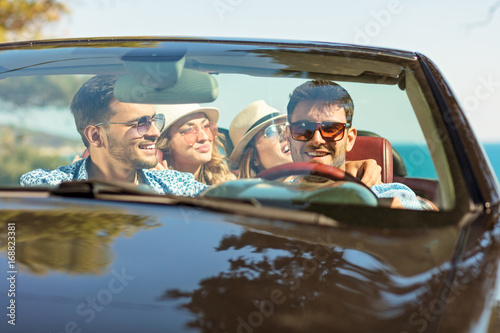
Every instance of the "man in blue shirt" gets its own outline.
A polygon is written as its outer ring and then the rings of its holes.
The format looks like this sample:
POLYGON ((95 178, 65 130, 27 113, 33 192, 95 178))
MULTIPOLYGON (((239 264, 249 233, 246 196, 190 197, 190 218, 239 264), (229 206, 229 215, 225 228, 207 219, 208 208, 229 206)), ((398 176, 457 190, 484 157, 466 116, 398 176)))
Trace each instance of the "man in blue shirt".
MULTIPOLYGON (((351 126, 354 108, 353 102, 347 91, 339 85, 330 81, 309 81, 296 88, 290 96, 290 100, 287 106, 291 153, 294 162, 315 162, 330 165, 345 170, 345 153, 351 150, 356 139, 357 130, 351 126)), ((371 187, 372 191, 380 198, 392 198, 391 208, 424 209, 425 201, 419 199, 412 190, 402 183, 388 183, 386 184, 378 184, 371 187)))
POLYGON ((156 192, 160 194, 170 194, 186 196, 196 196, 208 186, 204 184, 197 182, 192 174, 179 172, 171 170, 149 170, 158 164, 156 143, 165 124, 164 115, 156 115, 153 106, 149 104, 122 103, 115 99, 113 92, 115 82, 117 77, 109 75, 98 75, 85 82, 72 99, 71 108, 78 131, 90 155, 69 165, 60 167, 55 170, 38 169, 24 174, 21 178, 21 185, 26 186, 47 184, 56 185, 63 182, 93 179, 108 181, 114 181, 148 185, 156 192))

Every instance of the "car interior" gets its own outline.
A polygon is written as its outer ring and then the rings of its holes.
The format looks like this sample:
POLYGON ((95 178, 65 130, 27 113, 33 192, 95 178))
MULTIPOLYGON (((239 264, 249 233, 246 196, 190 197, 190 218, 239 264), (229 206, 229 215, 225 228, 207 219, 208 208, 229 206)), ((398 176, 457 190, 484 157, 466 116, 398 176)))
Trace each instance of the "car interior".
MULTIPOLYGON (((134 103, 169 104, 198 103, 204 106, 212 106, 220 109, 219 131, 224 135, 225 153, 229 154, 234 149, 227 130, 234 115, 254 100, 263 99, 282 113, 286 113, 286 106, 289 94, 299 84, 311 79, 333 79, 347 89, 353 98, 355 106, 354 125, 360 131, 353 150, 346 155, 347 160, 374 159, 382 168, 382 182, 398 182, 408 185, 418 195, 432 202, 440 209, 451 209, 455 204, 454 185, 450 178, 449 163, 440 142, 427 134, 436 132, 436 125, 412 71, 400 64, 339 56, 327 51, 323 53, 303 55, 303 50, 290 49, 286 51, 263 47, 252 49, 242 48, 236 51, 229 44, 219 48, 215 54, 206 54, 195 48, 190 48, 181 44, 176 48, 133 49, 115 48, 108 56, 105 63, 80 49, 68 49, 68 56, 73 60, 43 62, 44 50, 40 50, 40 63, 15 72, 19 77, 5 78, 4 85, 11 81, 14 86, 17 79, 41 74, 47 77, 62 73, 78 82, 83 82, 94 74, 115 74, 120 76, 115 85, 114 94, 119 101, 134 103), (399 126, 392 125, 399 122, 399 126)), ((76 149, 63 154, 69 164, 75 155, 87 156, 80 144, 76 149)), ((52 108, 64 110, 67 130, 72 132, 72 118, 66 106, 52 108)), ((56 124, 50 128, 42 128, 39 123, 34 127, 39 131, 58 132, 62 127, 56 124)), ((33 79, 29 84, 39 89, 40 83, 33 79)), ((72 135, 70 139, 78 141, 78 136, 72 135)), ((41 165, 39 167, 53 168, 55 166, 41 165)), ((79 87, 75 84, 72 94, 79 87)))

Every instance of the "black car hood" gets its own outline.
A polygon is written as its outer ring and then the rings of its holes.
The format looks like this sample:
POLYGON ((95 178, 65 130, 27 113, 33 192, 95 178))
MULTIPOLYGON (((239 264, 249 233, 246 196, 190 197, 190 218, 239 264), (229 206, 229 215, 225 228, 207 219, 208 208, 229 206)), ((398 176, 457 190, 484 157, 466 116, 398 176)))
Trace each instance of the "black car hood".
MULTIPOLYGON (((268 332, 375 331, 380 332, 423 331, 438 327, 448 298, 463 294, 466 289, 456 278, 457 243, 460 236, 459 229, 452 227, 416 231, 326 227, 211 212, 199 207, 93 201, 89 199, 50 199, 11 200, 4 205, 0 220, 4 231, 8 222, 16 225, 16 326, 19 331, 86 332, 174 332, 189 331, 212 332, 268 332), (420 310, 427 305, 428 317, 420 310)), ((5 278, 0 285, 3 291, 9 289, 5 278)), ((2 266, 7 267, 7 257, 1 256, 2 266)), ((2 244, 2 252, 7 254, 7 245, 2 244)), ((473 269, 476 264, 473 259, 468 265, 473 269)))

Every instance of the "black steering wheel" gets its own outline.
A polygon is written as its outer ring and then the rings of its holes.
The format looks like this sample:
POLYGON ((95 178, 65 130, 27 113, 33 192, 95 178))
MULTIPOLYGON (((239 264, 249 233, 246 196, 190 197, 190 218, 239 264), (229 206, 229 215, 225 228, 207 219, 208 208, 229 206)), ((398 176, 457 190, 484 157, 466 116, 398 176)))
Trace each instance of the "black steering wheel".
POLYGON ((259 173, 255 178, 261 178, 267 180, 273 180, 294 175, 304 175, 319 176, 328 179, 338 181, 347 181, 356 183, 363 186, 375 195, 368 186, 355 177, 336 167, 320 163, 306 162, 294 162, 280 165, 270 168, 259 173))

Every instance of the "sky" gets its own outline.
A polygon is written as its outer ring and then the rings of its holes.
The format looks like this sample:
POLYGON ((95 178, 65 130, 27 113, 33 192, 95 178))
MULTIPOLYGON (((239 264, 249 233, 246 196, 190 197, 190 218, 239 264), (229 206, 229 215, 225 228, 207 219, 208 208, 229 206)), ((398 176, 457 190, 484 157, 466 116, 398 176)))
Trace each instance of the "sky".
POLYGON ((353 0, 349 1, 327 0, 185 0, 181 1, 163 0, 73 0, 67 4, 71 12, 57 23, 50 26, 46 34, 52 37, 170 36, 223 37, 239 37, 304 40, 349 43, 417 51, 429 57, 440 69, 460 102, 480 142, 500 142, 500 111, 500 42, 500 0, 353 0))

